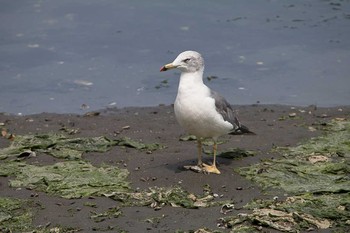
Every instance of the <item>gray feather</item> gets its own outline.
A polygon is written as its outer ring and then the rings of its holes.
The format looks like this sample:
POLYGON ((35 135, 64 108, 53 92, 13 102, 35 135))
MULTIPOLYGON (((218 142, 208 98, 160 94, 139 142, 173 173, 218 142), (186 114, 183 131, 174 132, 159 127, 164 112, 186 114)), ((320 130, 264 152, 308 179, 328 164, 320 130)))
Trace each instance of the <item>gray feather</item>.
POLYGON ((221 114, 224 120, 230 122, 233 126, 233 130, 235 130, 239 128, 240 127, 240 123, 235 115, 233 110, 228 102, 220 95, 218 93, 211 90, 211 97, 214 98, 215 102, 216 109, 219 114, 221 114))
POLYGON ((214 98, 215 102, 216 110, 219 114, 221 114, 224 120, 230 122, 233 126, 233 128, 230 134, 243 134, 241 133, 256 134, 252 132, 248 129, 248 128, 240 123, 233 110, 231 106, 226 100, 225 98, 220 95, 216 92, 211 90, 211 97, 214 98))

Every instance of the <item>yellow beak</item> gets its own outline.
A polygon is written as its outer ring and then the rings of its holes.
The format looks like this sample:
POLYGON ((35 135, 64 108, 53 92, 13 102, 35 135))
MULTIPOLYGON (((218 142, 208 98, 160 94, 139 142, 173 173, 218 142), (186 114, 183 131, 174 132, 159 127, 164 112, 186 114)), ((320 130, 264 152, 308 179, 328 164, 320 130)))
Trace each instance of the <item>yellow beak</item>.
POLYGON ((168 69, 173 69, 177 67, 178 66, 174 66, 172 63, 168 63, 170 64, 167 64, 161 67, 160 72, 170 70, 168 69))

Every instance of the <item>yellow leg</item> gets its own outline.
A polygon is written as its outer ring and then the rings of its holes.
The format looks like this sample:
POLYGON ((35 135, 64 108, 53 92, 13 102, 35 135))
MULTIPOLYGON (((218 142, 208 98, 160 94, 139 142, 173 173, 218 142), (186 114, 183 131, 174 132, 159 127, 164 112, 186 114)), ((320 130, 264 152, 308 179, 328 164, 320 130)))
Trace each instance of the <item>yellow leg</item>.
POLYGON ((201 140, 198 139, 197 142, 198 156, 198 160, 197 164, 198 166, 202 166, 203 162, 202 161, 202 144, 201 140))
POLYGON ((202 142, 200 139, 198 140, 197 141, 198 157, 198 161, 196 166, 192 166, 190 165, 188 166, 184 166, 185 169, 191 170, 197 172, 212 173, 217 174, 221 174, 221 172, 217 169, 216 165, 216 161, 217 145, 216 141, 214 141, 213 150, 214 157, 213 159, 213 163, 212 165, 208 165, 202 162, 202 142))
POLYGON ((210 165, 203 164, 204 167, 203 168, 206 172, 210 173, 221 174, 221 172, 217 169, 216 164, 216 157, 217 149, 217 145, 216 141, 214 141, 213 148, 213 163, 210 167, 210 165))
POLYGON ((216 159, 217 149, 217 145, 216 141, 214 141, 213 148, 213 165, 216 166, 216 159))

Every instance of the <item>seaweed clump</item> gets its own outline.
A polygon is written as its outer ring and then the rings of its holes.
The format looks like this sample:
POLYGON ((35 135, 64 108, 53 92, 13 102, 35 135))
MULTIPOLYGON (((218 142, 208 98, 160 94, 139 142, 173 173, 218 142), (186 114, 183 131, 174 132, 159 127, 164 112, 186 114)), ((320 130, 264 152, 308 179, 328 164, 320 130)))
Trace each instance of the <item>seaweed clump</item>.
POLYGON ((306 142, 295 147, 276 148, 276 151, 283 154, 283 158, 279 159, 267 160, 251 166, 237 169, 238 173, 257 183, 266 191, 270 191, 274 189, 282 189, 290 195, 287 199, 282 201, 272 200, 256 200, 248 204, 245 208, 254 211, 249 214, 244 214, 237 216, 231 216, 221 219, 223 225, 227 227, 238 227, 247 225, 257 225, 270 227, 281 231, 290 232, 297 232, 303 229, 326 229, 332 227, 342 230, 350 228, 350 181, 349 177, 350 171, 350 121, 340 118, 331 121, 323 127, 324 135, 313 138, 306 142))
POLYGON ((125 169, 120 169, 116 167, 105 166, 103 167, 94 167, 89 163, 82 161, 64 161, 52 165, 40 166, 33 165, 21 162, 0 164, 0 176, 15 176, 15 178, 10 180, 9 183, 10 187, 24 187, 48 193, 52 195, 60 196, 64 198, 76 198, 94 196, 101 196, 103 193, 117 190, 121 191, 125 191, 129 190, 129 184, 126 180, 129 172, 125 169))

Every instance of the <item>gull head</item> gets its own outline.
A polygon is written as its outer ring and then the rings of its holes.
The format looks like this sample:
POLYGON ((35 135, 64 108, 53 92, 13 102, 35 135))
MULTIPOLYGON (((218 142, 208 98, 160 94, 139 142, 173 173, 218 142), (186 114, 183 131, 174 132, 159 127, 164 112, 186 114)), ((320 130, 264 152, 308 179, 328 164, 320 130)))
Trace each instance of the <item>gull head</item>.
POLYGON ((162 67, 161 67, 160 71, 165 71, 167 70, 176 68, 183 72, 188 72, 190 73, 204 70, 204 61, 200 53, 199 53, 195 51, 186 51, 181 53, 180 53, 175 60, 171 63, 167 64, 162 67))

